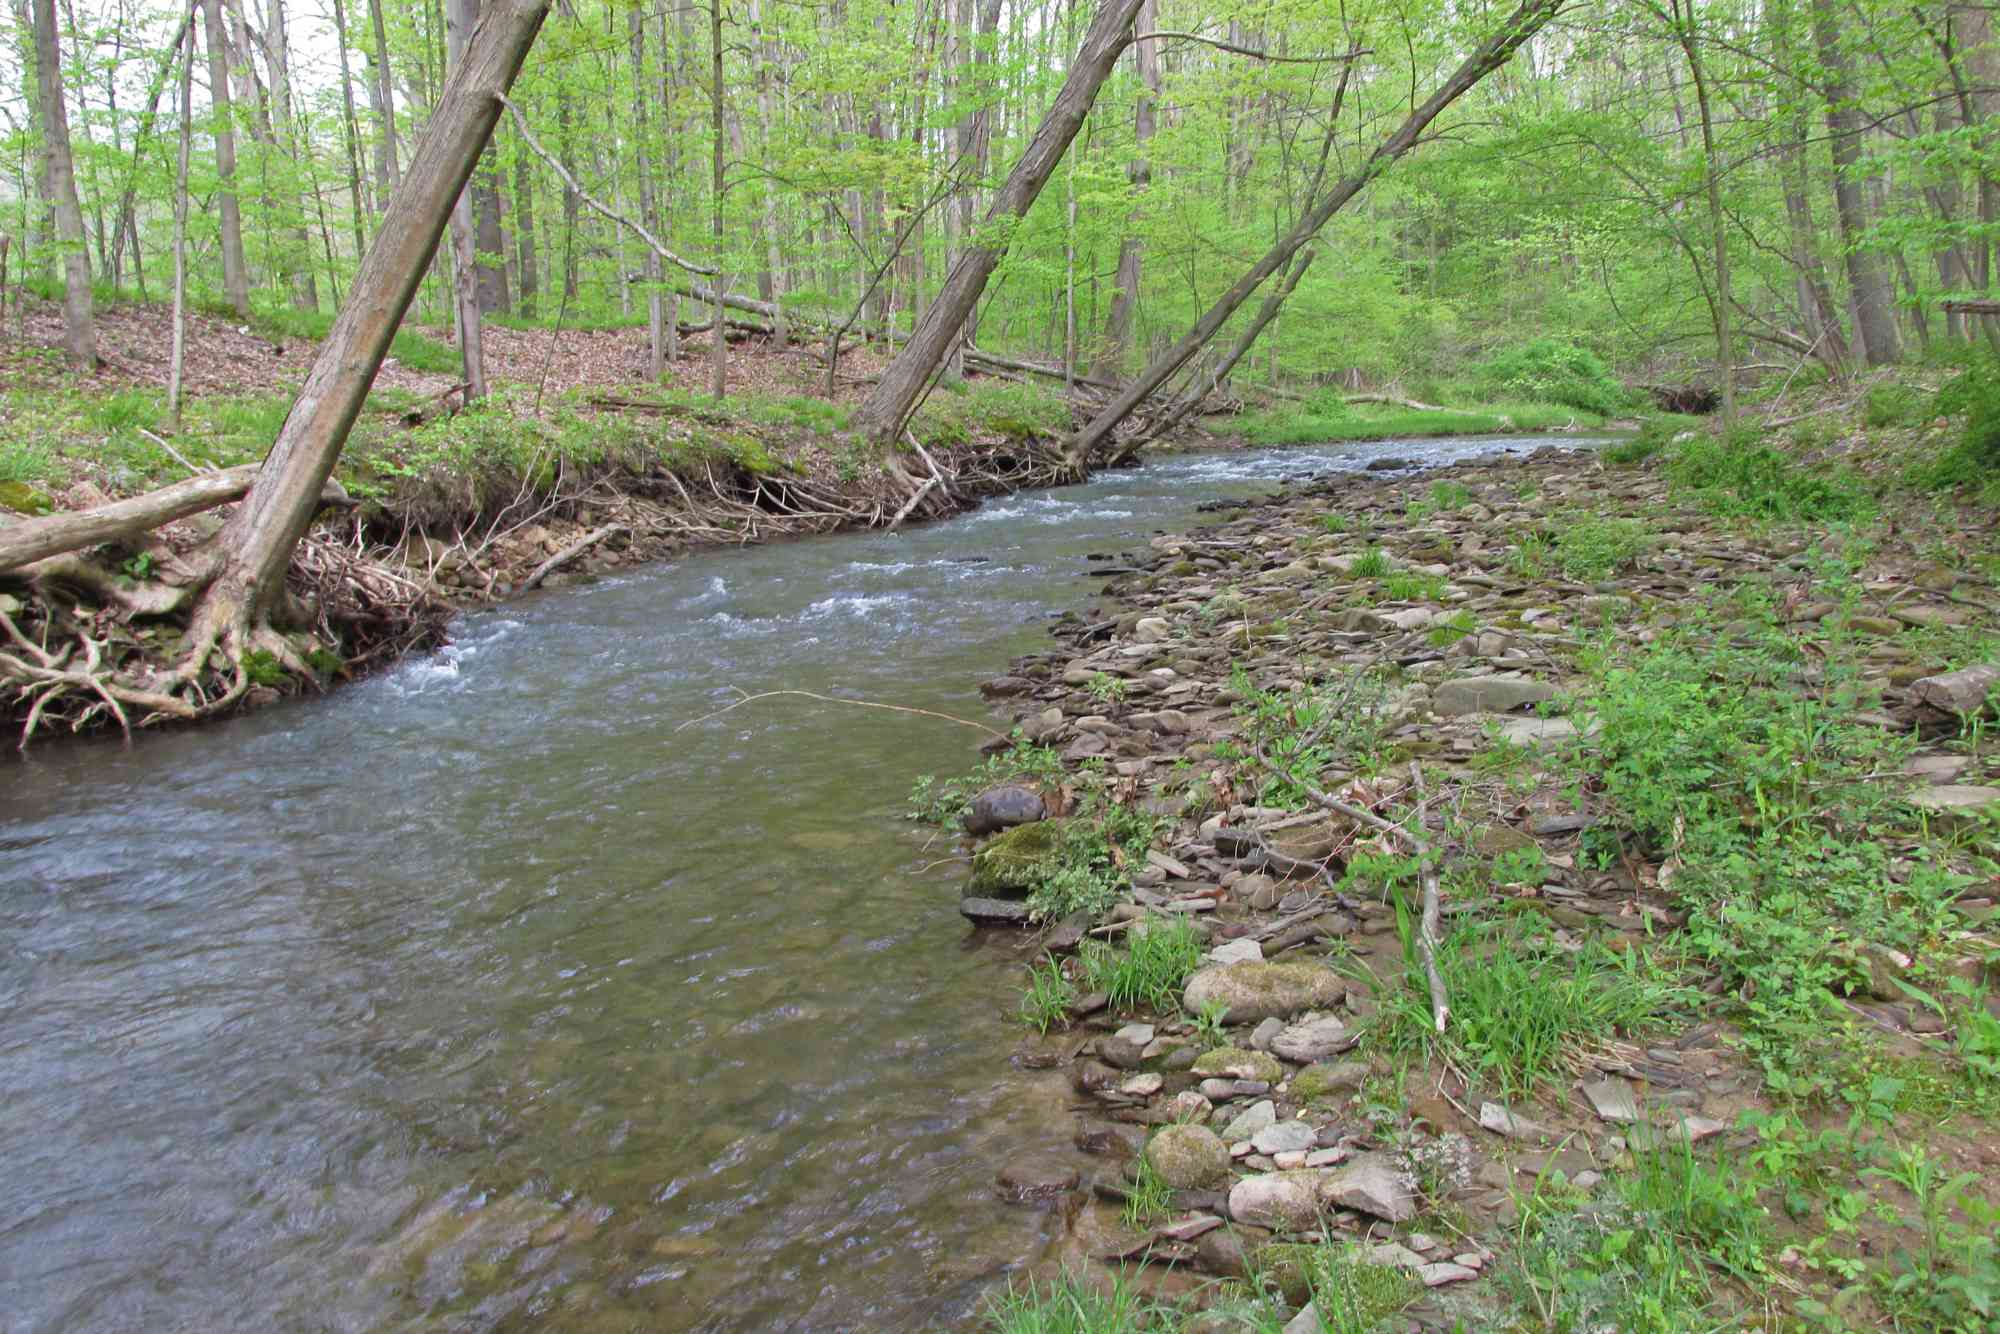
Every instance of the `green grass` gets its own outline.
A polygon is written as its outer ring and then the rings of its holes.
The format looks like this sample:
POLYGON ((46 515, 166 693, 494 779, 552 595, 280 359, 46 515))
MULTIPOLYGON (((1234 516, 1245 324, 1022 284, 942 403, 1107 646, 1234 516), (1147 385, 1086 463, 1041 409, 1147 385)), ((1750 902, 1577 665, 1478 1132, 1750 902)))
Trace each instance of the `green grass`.
POLYGON ((1134 1162, 1133 1176, 1129 1184, 1127 1197, 1121 1209, 1121 1222, 1127 1229, 1142 1230, 1171 1214, 1172 1190, 1145 1155, 1141 1154, 1134 1162))
POLYGON ((1862 480, 1841 466, 1804 467, 1780 449, 1763 442, 1755 427, 1744 425, 1731 432, 1726 440, 1702 434, 1676 447, 1668 457, 1667 472, 1672 483, 1712 513, 1726 517, 1793 522, 1842 522, 1869 519, 1877 509, 1862 480))
POLYGON ((1603 518, 1586 514, 1559 515, 1553 547, 1555 565, 1570 579, 1590 583, 1603 580, 1627 565, 1645 548, 1647 536, 1646 526, 1637 520, 1603 518))
POLYGON ((1180 919, 1137 927, 1127 934, 1127 948, 1121 951, 1100 941, 1086 941, 1080 954, 1087 985, 1091 990, 1105 993, 1114 1007, 1127 1010, 1146 1009, 1167 1012, 1177 1008, 1182 984, 1200 965, 1205 944, 1202 935, 1191 923, 1180 919))
POLYGON ((1451 1005, 1450 1027, 1442 1038, 1434 1031, 1427 983, 1420 967, 1410 967, 1404 984, 1383 998, 1383 1038, 1388 1051, 1417 1056, 1437 1047, 1474 1082, 1509 1097, 1521 1097, 1568 1080, 1575 1058, 1594 1044, 1639 1033, 1670 1019, 1690 999, 1671 971, 1658 965, 1642 950, 1615 952, 1593 942, 1573 951, 1561 948, 1545 935, 1507 924, 1485 923, 1458 929, 1441 942, 1437 959, 1451 1005))
POLYGON ((1041 963, 1029 965, 1029 976, 1016 1012, 1023 1022, 1043 1034, 1067 1021, 1069 1007, 1076 998, 1076 990, 1065 974, 1059 961, 1052 956, 1046 956, 1041 963))
POLYGON ((1106 1289, 1067 1272, 1045 1286, 1031 1279, 1018 1286, 1010 1282, 1006 1290, 991 1299, 982 1321, 990 1334, 1135 1334, 1155 1327, 1162 1310, 1115 1275, 1106 1289))
POLYGON ((1432 412, 1395 409, 1364 415, 1357 411, 1336 415, 1320 410, 1293 409, 1247 414, 1238 419, 1237 430, 1251 443, 1268 446, 1471 435, 1503 435, 1571 427, 1596 428, 1606 420, 1601 415, 1553 404, 1529 402, 1499 402, 1471 410, 1454 409, 1432 412))

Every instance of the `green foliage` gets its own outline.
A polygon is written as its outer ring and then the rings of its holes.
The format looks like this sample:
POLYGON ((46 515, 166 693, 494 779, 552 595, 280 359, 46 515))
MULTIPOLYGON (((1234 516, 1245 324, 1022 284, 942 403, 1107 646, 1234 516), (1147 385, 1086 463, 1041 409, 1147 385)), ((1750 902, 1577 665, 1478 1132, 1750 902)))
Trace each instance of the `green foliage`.
POLYGON ((1964 419, 1959 441, 1938 458, 1914 469, 1917 483, 1938 489, 1966 486, 1991 489, 2000 470, 2000 359, 1982 351, 1970 358, 1965 368, 1939 392, 1936 404, 1939 413, 1964 419))
POLYGON ((1676 437, 1684 433, 1702 429, 1703 423, 1700 418, 1670 414, 1657 414, 1644 420, 1637 434, 1629 439, 1618 441, 1605 447, 1600 455, 1606 462, 1619 466, 1630 466, 1642 463, 1666 451, 1676 437))
POLYGON ((1718 515, 1792 522, 1836 522, 1863 519, 1874 513, 1875 505, 1861 481, 1844 467, 1801 468, 1781 450, 1759 441, 1755 428, 1745 425, 1731 432, 1726 440, 1701 434, 1677 447, 1668 461, 1668 474, 1676 487, 1690 492, 1703 507, 1718 515))
POLYGON ((49 480, 58 475, 58 464, 53 450, 46 443, 31 439, 0 438, 0 484, 17 484, 23 488, 18 497, 21 503, 16 505, 6 494, 0 494, 0 503, 6 503, 8 508, 25 509, 29 501, 29 484, 49 480))
POLYGON ((1602 416, 1614 416, 1630 408, 1629 394, 1594 354, 1558 338, 1545 337, 1502 351, 1475 369, 1476 380, 1492 392, 1559 404, 1602 416))
POLYGON ((1372 1334, 1392 1327, 1390 1321, 1414 1300, 1419 1290, 1408 1271, 1367 1262, 1362 1248, 1350 1242, 1329 1241, 1310 1247, 1287 1248, 1300 1260, 1321 1327, 1333 1334, 1372 1334))
POLYGON ((1862 415, 1865 425, 1872 428, 1911 426, 1920 424, 1931 416, 1932 397, 1914 386, 1893 382, 1885 382, 1870 386, 1865 395, 1862 415))
POLYGON ((1348 574, 1358 578, 1379 578, 1388 574, 1392 568, 1390 558, 1385 550, 1377 547, 1370 547, 1355 558, 1349 567, 1348 574))
POLYGON ((1079 953, 1089 989, 1105 993, 1116 1008, 1167 1011, 1176 1008, 1182 984, 1200 965, 1205 942, 1197 929, 1184 919, 1152 923, 1127 933, 1127 948, 1121 951, 1100 941, 1086 941, 1079 953))
MULTIPOLYGON (((1258 766, 1258 802, 1295 808, 1306 803, 1305 787, 1318 785, 1320 773, 1337 763, 1362 771, 1378 764, 1386 751, 1390 687, 1383 674, 1363 670, 1312 688, 1275 692, 1259 689, 1240 666, 1232 673, 1231 688, 1240 700, 1234 708, 1245 744, 1258 748, 1286 776, 1281 778, 1258 766)), ((1234 747, 1224 747, 1218 752, 1230 758, 1239 754, 1234 747)))
POLYGON ((1602 518, 1587 514, 1560 515, 1553 547, 1556 564, 1568 578, 1583 582, 1595 582, 1605 579, 1631 562, 1646 546, 1646 527, 1636 520, 1602 518))
POLYGON ((928 446, 952 446, 981 437, 1023 442, 1052 438, 1070 427, 1069 407, 1058 392, 1040 385, 982 381, 961 394, 931 394, 912 420, 911 431, 928 446))
POLYGON ((1134 1162, 1134 1172, 1129 1184, 1127 1197, 1121 1208, 1120 1222, 1128 1229, 1143 1230, 1171 1213, 1172 1190, 1145 1155, 1141 1154, 1134 1162))
POLYGON ((262 687, 282 687, 290 678, 282 663, 272 652, 262 649, 252 649, 243 654, 243 667, 251 684, 262 687))
POLYGON ((1440 601, 1447 595, 1448 583, 1442 576, 1417 574, 1408 570, 1390 573, 1383 581, 1381 587, 1384 597, 1393 601, 1440 601))

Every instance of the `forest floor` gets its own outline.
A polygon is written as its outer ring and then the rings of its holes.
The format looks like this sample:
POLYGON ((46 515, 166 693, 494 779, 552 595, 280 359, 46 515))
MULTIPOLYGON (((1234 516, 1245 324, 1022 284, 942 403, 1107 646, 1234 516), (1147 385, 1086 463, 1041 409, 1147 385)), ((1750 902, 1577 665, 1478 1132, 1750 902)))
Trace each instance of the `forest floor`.
POLYGON ((918 785, 921 814, 985 829, 1044 814, 974 846, 966 915, 985 924, 1042 921, 1023 944, 1025 1040, 1012 1063, 1073 1093, 1074 1122, 1050 1127, 1048 1150, 1000 1167, 1001 1190, 1066 1210, 1065 1240, 991 1305, 994 1330, 1791 1329, 1985 1330, 2000 1324, 2000 764, 1986 680, 1938 676, 2000 661, 2000 556, 1988 507, 1901 489, 1847 468, 1939 448, 1942 421, 1869 431, 1862 402, 1820 392, 1777 450, 1695 438, 1318 484, 1151 543, 1124 578, 985 690, 1019 722, 1015 745, 969 776, 918 785), (1427 888, 1439 902, 1432 991, 1422 922, 1427 888))

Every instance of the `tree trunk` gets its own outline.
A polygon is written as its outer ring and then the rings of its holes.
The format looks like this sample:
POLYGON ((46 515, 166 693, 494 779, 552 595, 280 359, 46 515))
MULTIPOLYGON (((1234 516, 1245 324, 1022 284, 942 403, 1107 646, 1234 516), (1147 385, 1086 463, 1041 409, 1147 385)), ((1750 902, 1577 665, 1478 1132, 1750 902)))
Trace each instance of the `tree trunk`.
POLYGON ((180 119, 177 148, 177 169, 174 217, 173 257, 174 261, 172 329, 169 384, 169 410, 173 430, 178 433, 181 421, 186 325, 186 293, 188 197, 187 186, 191 152, 192 114, 192 71, 195 55, 195 39, 190 22, 184 29, 184 51, 181 70, 179 107, 180 119))
POLYGON ((384 210, 400 178, 394 99, 394 84, 389 59, 381 0, 368 0, 374 42, 371 58, 370 101, 379 126, 375 160, 377 207, 384 210))
MULTIPOLYGON (((562 261, 563 269, 563 298, 565 302, 576 299, 577 293, 578 271, 575 248, 581 201, 577 190, 565 181, 562 198, 564 233, 562 261)), ((556 94, 558 126, 558 157, 565 170, 573 176, 576 169, 572 140, 570 99, 566 90, 559 89, 556 94)))
MULTIPOLYGON (((1131 26, 1142 0, 1103 0, 1069 69, 1061 89, 986 215, 984 230, 997 229, 1024 216, 1064 156, 1131 35, 1131 26)), ((855 429, 879 439, 890 439, 901 429, 925 383, 963 327, 1005 251, 990 244, 969 244, 910 337, 856 412, 855 429)))
POLYGON ((1855 316, 1855 334, 1868 365, 1890 365, 1900 360, 1901 352, 1889 282, 1876 255, 1865 249, 1869 224, 1865 196, 1865 180, 1860 169, 1863 117, 1855 98, 1850 64, 1841 46, 1837 0, 1811 0, 1812 23, 1826 80, 1827 120, 1834 171, 1834 194, 1855 316))
POLYGON ((247 265, 244 251, 239 200, 233 186, 236 170, 236 155, 232 105, 229 83, 229 48, 219 0, 202 0, 211 97, 218 185, 217 200, 225 295, 239 319, 247 321, 251 316, 247 265))
POLYGON ((524 318, 535 318, 539 285, 539 269, 535 232, 533 195, 534 189, 533 168, 530 155, 517 151, 513 192, 518 282, 516 295, 520 312, 524 318))
POLYGON ((491 0, 462 60, 456 62, 427 124, 404 185, 397 190, 341 310, 249 494, 217 537, 224 563, 208 593, 197 626, 210 636, 234 629, 239 639, 249 617, 267 615, 278 600, 292 552, 306 528, 392 338, 413 299, 455 199, 459 199, 502 110, 498 96, 508 91, 547 13, 547 0, 491 0))
MULTIPOLYGON (((1156 108, 1162 82, 1156 39, 1135 42, 1136 62, 1141 86, 1136 97, 1134 116, 1135 155, 1127 170, 1134 203, 1121 244, 1116 280, 1116 291, 1104 325, 1102 359, 1093 369, 1114 375, 1123 373, 1131 353, 1133 328, 1142 275, 1143 243, 1136 230, 1142 199, 1150 184, 1148 147, 1156 129, 1156 108)), ((1150 32, 1158 27, 1157 0, 1144 0, 1135 23, 1140 32, 1150 32)))
MULTIPOLYGON (((468 187, 452 206, 450 218, 453 264, 454 319, 461 356, 462 376, 466 385, 465 398, 469 402, 483 398, 487 391, 483 363, 482 310, 477 281, 477 259, 471 193, 468 187)), ((447 61, 452 76, 469 57, 471 41, 479 22, 479 0, 449 0, 446 25, 447 61)))
POLYGON ((1500 67, 1562 8, 1566 0, 1525 0, 1493 34, 1481 43, 1430 98, 1411 112, 1402 125, 1376 148, 1360 169, 1342 180, 1201 316, 1189 333, 1149 365, 1137 380, 1065 443, 1065 454, 1073 468, 1083 469, 1092 450, 1106 443, 1114 429, 1212 339, 1244 301, 1273 274, 1283 268, 1309 239, 1368 183, 1414 147, 1433 120, 1485 76, 1500 67))
POLYGON ((43 131, 43 193, 53 211, 57 240, 63 260, 65 352, 71 362, 82 369, 95 369, 97 361, 90 255, 75 184, 62 82, 54 0, 32 0, 39 114, 43 131))
POLYGON ((351 68, 348 51, 348 31, 344 0, 333 0, 343 117, 342 128, 347 160, 353 234, 357 264, 366 247, 364 220, 368 211, 364 204, 359 128, 353 95, 351 68))
POLYGON ((1700 122, 1705 192, 1708 201, 1715 283, 1715 298, 1712 311, 1721 384, 1721 412, 1725 427, 1734 423, 1736 415, 1736 378, 1733 335, 1731 330, 1732 302, 1726 215, 1723 208, 1711 101, 1697 41, 1696 16, 1693 0, 1689 0, 1684 14, 1679 0, 1674 0, 1673 11, 1668 17, 1689 66, 1700 122))
MULTIPOLYGON (((637 6, 627 12, 628 38, 633 67, 632 113, 635 154, 635 179, 641 223, 656 235, 660 229, 650 157, 651 143, 648 113, 649 99, 647 87, 643 14, 637 6)), ((656 382, 665 379, 668 363, 665 322, 665 293, 660 286, 663 274, 661 257, 649 245, 644 254, 644 275, 647 283, 649 378, 656 382)))
POLYGON ((724 152, 725 120, 721 0, 710 0, 711 107, 713 122, 712 175, 712 235, 717 271, 711 340, 710 390, 713 397, 720 400, 726 397, 728 357, 723 293, 727 284, 724 221, 725 159, 724 152))
MULTIPOLYGON (((290 49, 287 32, 284 0, 268 0, 268 28, 265 45, 271 84, 270 103, 274 142, 281 142, 286 156, 298 167, 308 147, 302 143, 291 104, 289 70, 290 49)), ((310 254, 312 244, 303 219, 294 232, 291 278, 295 308, 317 312, 319 301, 310 254)), ((311 197, 317 202, 316 190, 311 197)))

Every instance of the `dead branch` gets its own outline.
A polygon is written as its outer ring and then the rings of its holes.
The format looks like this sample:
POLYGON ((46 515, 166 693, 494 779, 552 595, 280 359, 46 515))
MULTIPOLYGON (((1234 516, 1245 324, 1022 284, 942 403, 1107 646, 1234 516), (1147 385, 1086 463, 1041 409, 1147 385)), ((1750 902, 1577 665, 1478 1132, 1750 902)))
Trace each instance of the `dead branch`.
POLYGON ((1007 735, 985 724, 926 709, 861 700, 833 697, 797 689, 784 689, 745 695, 725 708, 683 723, 675 728, 675 732, 712 720, 745 705, 773 697, 792 696, 805 698, 824 703, 889 711, 935 718, 983 731, 996 739, 1007 740, 1007 735))
POLYGON ((630 531, 622 524, 610 524, 599 527, 566 547, 537 566, 520 585, 520 591, 524 592, 536 588, 551 573, 600 542, 616 534, 630 531))

